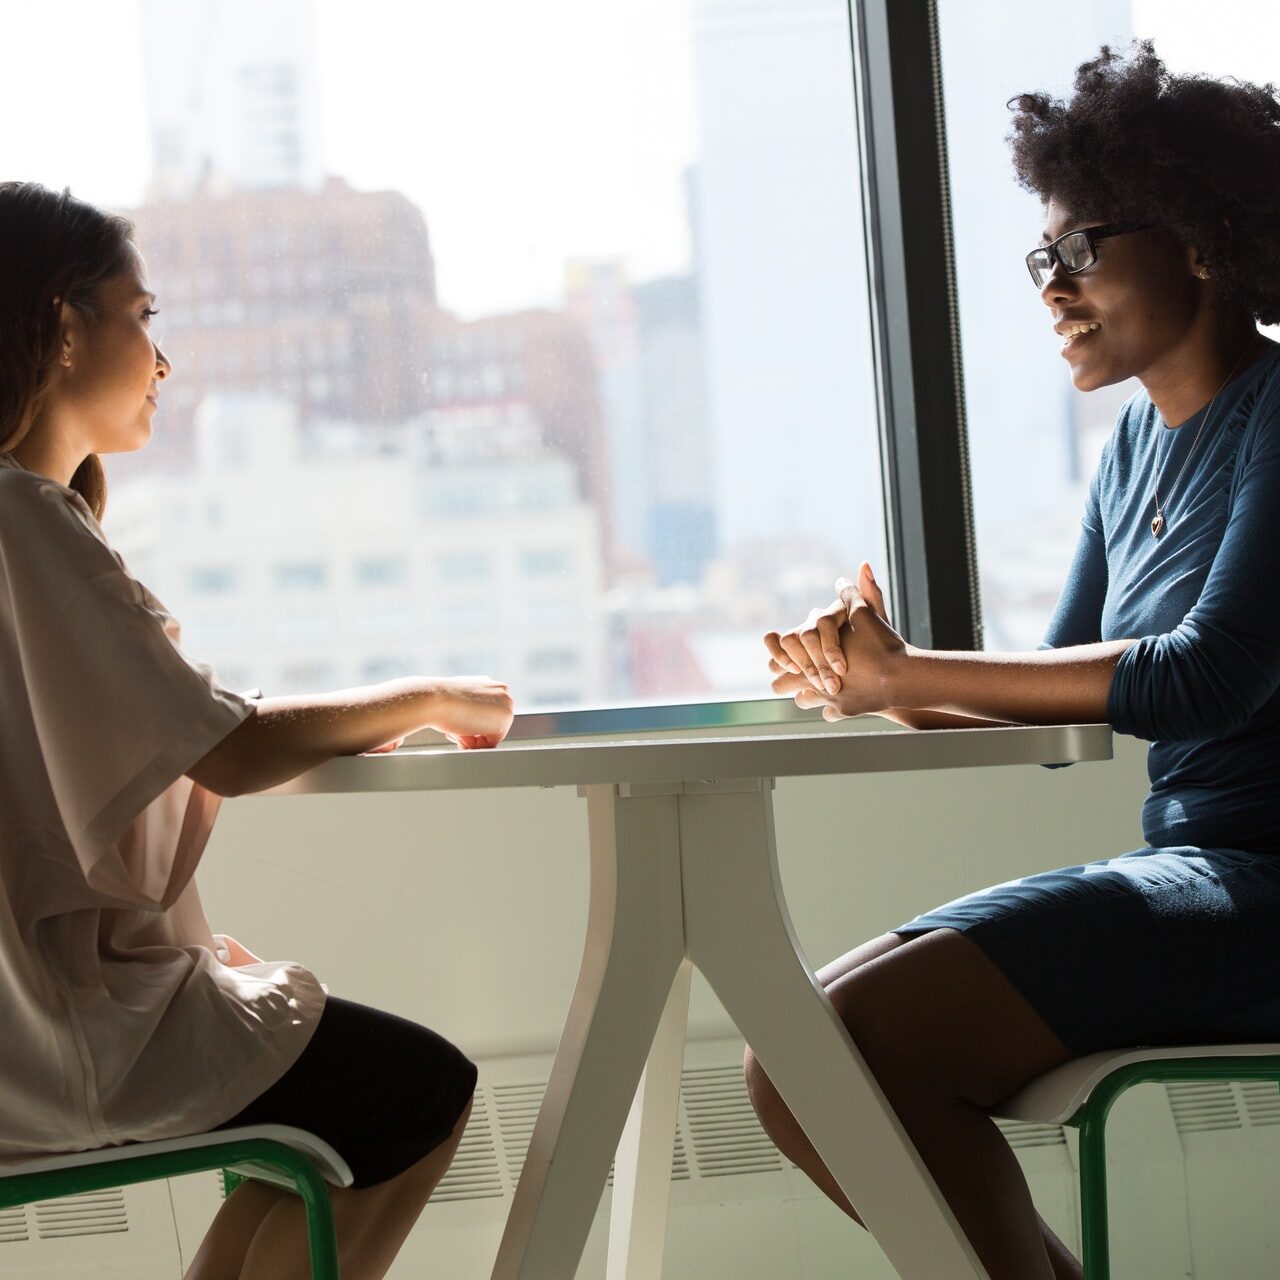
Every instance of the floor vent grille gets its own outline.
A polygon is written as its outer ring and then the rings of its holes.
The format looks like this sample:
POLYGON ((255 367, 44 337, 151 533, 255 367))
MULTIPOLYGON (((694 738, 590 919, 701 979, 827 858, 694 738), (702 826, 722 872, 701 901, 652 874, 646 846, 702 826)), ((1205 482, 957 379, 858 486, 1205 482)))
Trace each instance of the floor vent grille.
POLYGON ((997 1119, 996 1123, 1012 1149, 1024 1149, 1066 1146, 1066 1139, 1063 1127, 1059 1125, 1001 1119, 997 1119))
POLYGON ((492 1127, 482 1090, 478 1090, 465 1132, 454 1159, 432 1198, 433 1202, 485 1199, 501 1197, 504 1192, 492 1127))
POLYGON ((748 1096, 740 1064, 689 1070, 683 1076, 685 1112, 698 1173, 705 1178, 778 1171, 783 1168, 782 1158, 760 1125, 748 1096))
POLYGON ((0 1244, 5 1243, 27 1241, 29 1237, 25 1206, 18 1206, 0 1211, 0 1244))
POLYGON ((545 1082, 533 1081, 492 1086, 492 1093, 497 1119, 498 1130, 505 1156, 505 1168, 512 1187, 517 1182, 526 1158, 538 1112, 545 1089, 545 1082))
MULTIPOLYGON (((671 1182, 687 1181, 692 1177, 686 1151, 682 1126, 677 1122, 674 1138, 671 1174, 671 1182)), ((615 1166, 611 1164, 606 1184, 611 1189, 614 1184, 615 1166)))
POLYGON ((1240 1090, 1243 1098, 1246 1114, 1251 1125, 1257 1127, 1280 1124, 1280 1089, 1275 1082, 1265 1081, 1241 1083, 1240 1090))
POLYGON ((1239 1129, 1244 1125, 1232 1083, 1220 1081, 1172 1083, 1166 1084, 1171 1110, 1179 1134, 1205 1131, 1239 1129))
MULTIPOLYGON (((673 1182, 778 1172, 795 1165, 781 1156, 759 1124, 746 1089, 740 1064, 736 1063, 686 1069, 682 1072, 680 1105, 674 1141, 671 1176, 673 1182)), ((493 1199, 514 1190, 525 1162, 546 1082, 539 1079, 481 1086, 458 1157, 434 1200, 493 1199)), ((1014 1150, 1066 1146, 1063 1126, 999 1120, 1001 1130, 1014 1150)), ((1276 1123, 1280 1123, 1280 1099, 1276 1100, 1276 1123)), ((609 1169, 608 1186, 613 1184, 613 1168, 609 1169)))
POLYGON ((122 1233, 129 1229, 122 1188, 116 1188, 77 1196, 70 1196, 53 1200, 36 1202, 34 1206, 37 1234, 41 1239, 122 1233))

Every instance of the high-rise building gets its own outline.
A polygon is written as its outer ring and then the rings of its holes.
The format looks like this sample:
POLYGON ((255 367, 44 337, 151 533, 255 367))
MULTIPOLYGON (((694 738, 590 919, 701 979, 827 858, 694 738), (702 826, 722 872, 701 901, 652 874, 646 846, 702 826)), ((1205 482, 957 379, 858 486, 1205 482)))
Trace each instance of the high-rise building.
POLYGON ((644 419, 644 446, 639 474, 645 481, 645 546, 659 584, 698 583, 717 548, 713 474, 698 282, 691 274, 663 277, 636 285, 633 290, 644 419))
POLYGON ((649 495, 645 484, 646 458, 650 445, 641 382, 639 339, 634 299, 622 262, 615 259, 596 260, 576 259, 566 264, 566 313, 576 322, 590 343, 599 382, 604 422, 604 451, 611 496, 611 530, 615 551, 630 563, 645 555, 649 495))
POLYGON ((174 378, 161 391, 151 465, 183 465, 192 458, 191 419, 198 402, 214 392, 259 390, 282 394, 296 403, 304 429, 315 417, 343 418, 375 424, 394 424, 426 408, 425 380, 429 337, 437 314, 434 265, 425 221, 420 210, 398 192, 359 192, 332 176, 321 191, 262 190, 157 201, 131 212, 161 314, 152 324, 174 366, 174 378))
POLYGON ((721 544, 726 551, 753 537, 798 533, 838 539, 844 556, 874 556, 883 542, 874 388, 872 381, 848 16, 846 0, 694 0, 694 40, 699 140, 694 239, 705 349, 716 508, 721 544))
POLYGON ((612 567, 612 488, 605 447, 603 402, 595 353, 580 325, 564 313, 542 308, 464 320, 440 310, 434 314, 427 358, 426 406, 437 411, 454 407, 526 405, 536 418, 548 446, 572 462, 578 493, 596 509, 605 564, 612 567))
POLYGON ((143 476, 113 491, 106 518, 111 542, 182 623, 184 647, 214 667, 222 683, 236 690, 256 685, 271 695, 312 691, 409 675, 486 673, 510 681, 525 706, 577 703, 605 696, 606 681, 600 543, 596 512, 579 496, 573 464, 543 440, 539 424, 526 407, 458 407, 423 414, 374 451, 365 423, 319 422, 304 440, 295 404, 264 393, 228 393, 204 399, 196 417, 196 465, 185 473, 143 476), (280 500, 282 484, 295 496, 280 500))
POLYGON ((277 188, 319 189, 323 178, 314 1, 304 0, 142 0, 142 27, 148 108, 151 123, 152 173, 147 199, 176 199, 195 192, 277 188))

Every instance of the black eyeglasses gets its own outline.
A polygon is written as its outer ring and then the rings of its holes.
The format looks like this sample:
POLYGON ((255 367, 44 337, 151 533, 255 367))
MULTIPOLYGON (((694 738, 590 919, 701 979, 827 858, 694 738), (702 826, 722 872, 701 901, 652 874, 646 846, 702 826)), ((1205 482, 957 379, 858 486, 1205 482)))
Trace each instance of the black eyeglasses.
POLYGON ((1061 264, 1065 272, 1072 275, 1096 263, 1096 243, 1104 239, 1148 228, 1155 224, 1145 223, 1119 223, 1087 228, 1067 232, 1053 241, 1028 253, 1025 260, 1030 274, 1037 289, 1042 290, 1053 274, 1055 261, 1061 264))

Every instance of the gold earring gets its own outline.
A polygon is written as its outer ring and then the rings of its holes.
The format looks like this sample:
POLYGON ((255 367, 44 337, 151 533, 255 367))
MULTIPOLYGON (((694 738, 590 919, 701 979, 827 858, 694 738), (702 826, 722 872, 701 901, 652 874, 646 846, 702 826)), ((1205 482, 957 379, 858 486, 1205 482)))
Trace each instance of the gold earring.
POLYGON ((1202 280, 1208 280, 1210 277, 1209 269, 1205 266, 1200 269, 1198 273, 1198 278, 1202 280))

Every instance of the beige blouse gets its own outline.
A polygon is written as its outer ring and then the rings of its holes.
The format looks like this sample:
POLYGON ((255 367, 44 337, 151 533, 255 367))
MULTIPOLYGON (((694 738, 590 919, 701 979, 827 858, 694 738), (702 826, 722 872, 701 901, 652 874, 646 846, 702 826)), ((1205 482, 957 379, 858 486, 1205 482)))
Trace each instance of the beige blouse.
POLYGON ((179 624, 126 567, 79 494, 0 455, 0 1026, 0 1166, 41 1154, 196 1133, 231 1117, 280 1077, 306 1046, 322 1012, 326 991, 309 971, 289 961, 231 967, 221 962, 192 877, 222 800, 183 774, 251 713, 252 701, 219 686, 211 669, 181 652, 179 624))

